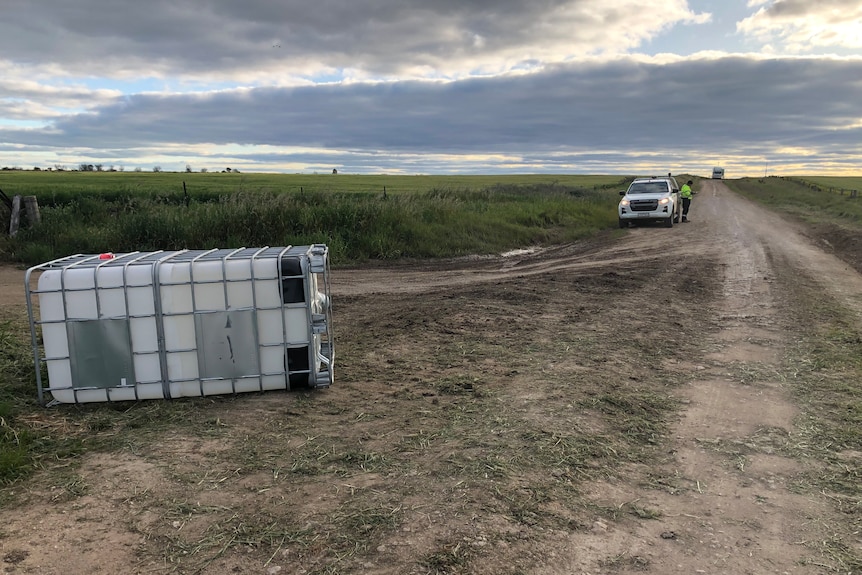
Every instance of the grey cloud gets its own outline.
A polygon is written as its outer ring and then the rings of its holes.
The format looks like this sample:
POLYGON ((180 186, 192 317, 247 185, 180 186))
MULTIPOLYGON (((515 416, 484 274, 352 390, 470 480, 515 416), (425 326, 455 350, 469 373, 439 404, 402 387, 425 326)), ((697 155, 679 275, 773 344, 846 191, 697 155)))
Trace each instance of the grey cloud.
POLYGON ((660 65, 623 61, 602 65, 560 65, 529 75, 465 80, 449 83, 411 82, 318 86, 288 89, 263 88, 198 95, 137 95, 98 109, 93 113, 65 117, 45 131, 0 130, 0 141, 32 146, 105 149, 119 157, 123 151, 185 145, 192 151, 198 144, 236 144, 326 148, 373 165, 413 154, 506 154, 549 168, 596 153, 608 159, 655 153, 671 158, 696 154, 714 156, 762 155, 783 147, 808 148, 818 154, 854 155, 859 152, 860 130, 843 129, 858 120, 858 103, 862 97, 862 61, 797 59, 755 60, 730 57, 660 65))
POLYGON ((119 96, 119 92, 108 90, 94 90, 83 87, 52 86, 24 80, 15 80, 0 78, 0 117, 30 120, 42 118, 54 118, 62 115, 62 109, 78 109, 107 104, 113 101, 119 96))
POLYGON ((0 27, 0 57, 29 66, 54 62, 71 74, 97 74, 105 76, 176 74, 242 74, 265 68, 280 73, 309 74, 325 69, 357 69, 374 74, 392 74, 421 65, 445 71, 495 62, 501 57, 512 61, 536 59, 549 52, 558 60, 568 55, 589 53, 594 50, 635 46, 668 26, 692 15, 676 0, 653 2, 648 9, 633 10, 642 3, 631 0, 517 0, 468 2, 411 0, 361 0, 309 3, 302 0, 248 0, 241 2, 230 0, 116 0, 107 9, 103 0, 39 0, 12 0, 4 6, 0 27))
POLYGON ((815 3, 810 0, 777 0, 772 4, 764 9, 764 13, 768 16, 773 16, 783 18, 794 18, 804 17, 810 14, 827 14, 831 11, 835 11, 840 14, 846 14, 860 9, 860 4, 859 0, 819 0, 815 3))

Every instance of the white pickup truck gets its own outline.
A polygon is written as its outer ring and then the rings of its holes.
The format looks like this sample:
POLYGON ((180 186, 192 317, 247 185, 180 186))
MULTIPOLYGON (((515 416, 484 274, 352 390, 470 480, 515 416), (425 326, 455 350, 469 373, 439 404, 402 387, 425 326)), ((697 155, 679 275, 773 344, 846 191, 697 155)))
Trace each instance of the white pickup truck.
POLYGON ((652 222, 661 221, 665 227, 671 227, 680 220, 681 208, 680 189, 674 177, 662 177, 640 178, 634 180, 626 191, 621 191, 622 198, 618 206, 619 224, 620 228, 628 227, 629 223, 652 222))

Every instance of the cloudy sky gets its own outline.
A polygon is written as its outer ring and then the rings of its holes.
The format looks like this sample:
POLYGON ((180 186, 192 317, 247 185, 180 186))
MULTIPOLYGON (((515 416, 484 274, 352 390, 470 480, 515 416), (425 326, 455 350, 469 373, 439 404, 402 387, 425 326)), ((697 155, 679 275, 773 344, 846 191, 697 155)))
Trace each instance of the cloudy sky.
POLYGON ((725 166, 729 177, 769 174, 859 174, 862 155, 862 0, 317 0, 4 0, 0 20, 0 166, 29 168, 99 164, 117 169, 218 170, 228 167, 254 172, 431 173, 525 173, 626 174, 680 172, 707 174, 715 164, 725 166))

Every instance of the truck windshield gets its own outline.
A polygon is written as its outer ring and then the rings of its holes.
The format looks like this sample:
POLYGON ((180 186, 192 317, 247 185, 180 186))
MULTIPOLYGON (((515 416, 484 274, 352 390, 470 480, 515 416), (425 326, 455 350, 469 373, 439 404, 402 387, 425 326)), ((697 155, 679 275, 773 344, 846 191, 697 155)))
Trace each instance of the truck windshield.
POLYGON ((629 194, 656 193, 660 194, 668 192, 667 184, 663 182, 636 182, 631 185, 628 191, 629 194))

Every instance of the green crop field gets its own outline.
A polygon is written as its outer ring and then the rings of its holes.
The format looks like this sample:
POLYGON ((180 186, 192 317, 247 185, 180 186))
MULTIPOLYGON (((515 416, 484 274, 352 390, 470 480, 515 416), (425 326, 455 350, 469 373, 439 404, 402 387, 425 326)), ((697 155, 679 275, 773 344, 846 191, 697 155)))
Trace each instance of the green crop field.
POLYGON ((533 186, 547 184, 585 188, 617 186, 623 187, 628 183, 625 176, 593 175, 392 175, 304 174, 214 173, 140 172, 11 171, 0 171, 0 189, 7 195, 35 195, 41 203, 53 197, 67 197, 80 194, 131 195, 159 195, 182 193, 184 183, 190 195, 215 196, 243 191, 296 192, 386 193, 391 194, 423 192, 431 190, 474 190, 497 186, 533 186))
POLYGON ((847 192, 853 190, 862 190, 862 177, 840 177, 818 176, 805 176, 792 179, 812 184, 826 190, 837 192, 847 192))

